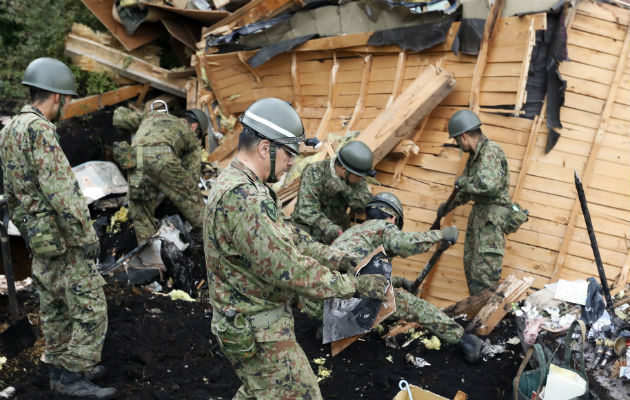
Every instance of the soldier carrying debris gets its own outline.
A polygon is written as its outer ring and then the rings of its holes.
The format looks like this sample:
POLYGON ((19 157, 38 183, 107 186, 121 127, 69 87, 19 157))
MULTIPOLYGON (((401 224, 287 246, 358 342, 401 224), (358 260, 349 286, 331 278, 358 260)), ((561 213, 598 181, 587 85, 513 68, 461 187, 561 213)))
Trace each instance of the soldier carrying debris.
MULTIPOLYGON (((170 199, 193 227, 201 231, 203 212, 205 205, 200 191, 196 183, 200 175, 201 167, 199 140, 206 134, 209 124, 208 118, 202 110, 196 109, 187 110, 181 118, 168 114, 167 110, 151 110, 140 124, 132 142, 130 154, 133 159, 126 166, 130 169, 128 177, 129 185, 129 211, 134 223, 134 228, 138 244, 142 244, 154 235, 158 227, 158 222, 154 216, 155 210, 165 197, 170 199)), ((125 121, 115 121, 115 126, 119 126, 125 121)), ((115 112, 115 118, 121 114, 115 112)), ((129 117, 136 117, 132 112, 129 117)), ((118 158, 117 163, 122 164, 118 158)))
POLYGON ((363 210, 371 196, 364 178, 368 176, 374 176, 376 172, 372 169, 373 163, 373 154, 367 145, 359 141, 351 141, 341 148, 337 156, 330 159, 321 161, 307 166, 302 173, 297 202, 291 219, 295 225, 309 233, 316 240, 329 245, 346 229, 350 226, 350 218, 346 211, 348 206, 355 212, 363 210))
MULTIPOLYGON (((264 182, 275 182, 292 165, 294 157, 299 154, 299 144, 305 140, 302 122, 296 111, 286 102, 271 97, 255 101, 240 117, 244 129, 239 138, 237 157, 220 175, 210 191, 204 221, 204 247, 213 315, 212 330, 217 337, 222 351, 231 362, 242 384, 234 399, 322 399, 316 378, 304 353, 295 338, 293 317, 288 302, 297 294, 318 299, 338 297, 347 298, 357 295, 384 300, 387 279, 380 275, 352 276, 329 270, 318 262, 325 254, 324 247, 284 220, 278 208, 276 194, 264 182)), ((344 258, 338 258, 334 267, 338 269, 344 258)))
POLYGON ((512 204, 509 194, 509 172, 506 157, 500 146, 486 137, 481 130, 481 122, 477 114, 468 110, 459 110, 451 117, 448 124, 449 138, 454 138, 461 150, 470 154, 463 174, 457 178, 455 184, 460 188, 453 202, 441 204, 438 209, 438 216, 444 216, 458 206, 472 200, 474 204, 469 216, 464 248, 464 268, 470 295, 476 295, 485 288, 495 286, 500 280, 503 256, 505 251, 505 242, 504 233, 510 219, 510 208, 512 204))
POLYGON ((39 291, 42 329, 46 344, 45 357, 50 369, 50 389, 67 395, 103 399, 112 397, 117 391, 113 388, 101 388, 90 381, 104 376, 105 368, 99 364, 107 327, 107 306, 103 289, 105 282, 98 272, 93 261, 100 253, 100 243, 91 222, 86 200, 82 194, 75 176, 60 146, 54 123, 61 117, 72 96, 77 94, 75 78, 68 67, 56 59, 43 57, 34 60, 27 66, 22 83, 30 88, 31 104, 24 107, 0 133, 0 155, 4 177, 4 189, 12 220, 28 243, 33 256, 32 269, 33 279, 39 291))
MULTIPOLYGON (((357 260, 362 260, 383 244, 386 254, 391 257, 399 256, 406 257, 425 252, 435 243, 441 240, 446 240, 452 243, 457 242, 458 228, 452 227, 424 232, 402 232, 403 222, 403 209, 399 200, 393 193, 383 192, 372 197, 365 208, 367 220, 348 229, 333 242, 330 248, 339 250, 357 260)), ((482 343, 476 335, 465 334, 462 327, 432 304, 406 291, 411 290, 412 282, 402 277, 392 276, 392 286, 406 290, 395 290, 396 310, 388 319, 393 320, 402 319, 411 322, 417 322, 446 343, 459 345, 466 360, 472 362, 478 361, 482 343)), ((321 319, 323 315, 321 302, 314 307, 314 302, 302 299, 308 314, 321 319)), ((349 273, 353 272, 350 268, 349 273)))

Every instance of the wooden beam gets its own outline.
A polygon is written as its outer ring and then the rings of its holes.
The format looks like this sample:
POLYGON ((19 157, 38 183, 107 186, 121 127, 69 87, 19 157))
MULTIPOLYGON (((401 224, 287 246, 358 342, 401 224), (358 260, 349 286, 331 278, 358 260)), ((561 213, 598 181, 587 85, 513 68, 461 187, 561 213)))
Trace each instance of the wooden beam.
POLYGON ((100 94, 73 100, 68 105, 65 111, 62 119, 68 119, 77 116, 88 114, 107 106, 117 104, 138 95, 141 91, 141 85, 130 85, 100 94))
POLYGON ((629 280, 630 276, 630 251, 628 251, 628 253, 620 274, 618 278, 615 283, 615 288, 618 288, 618 290, 624 289, 629 280))
POLYGON ((392 158, 408 158, 411 154, 415 155, 419 154, 420 149, 413 140, 403 139, 395 148, 391 150, 388 156, 392 158))
POLYGON ((298 65, 297 60, 297 56, 295 52, 291 52, 291 76, 293 88, 294 96, 294 106, 297 112, 301 115, 302 111, 302 100, 301 87, 299 77, 298 65))
POLYGON ((131 51, 135 49, 151 42, 163 35, 165 31, 161 24, 153 22, 145 22, 140 25, 133 35, 127 34, 123 26, 113 18, 112 11, 115 0, 81 0, 86 7, 90 10, 116 39, 124 46, 127 51, 131 51))
POLYGON ((527 276, 513 282, 506 279, 499 287, 492 297, 491 296, 487 303, 468 324, 465 329, 468 332, 474 331, 477 335, 488 335, 503 318, 509 310, 511 303, 516 302, 525 296, 527 291, 531 286, 535 278, 527 276))
MULTIPOLYGON (((393 174, 393 179, 398 185, 402 176, 402 172, 407 164, 410 154, 406 154, 402 159, 398 160, 395 166, 393 174)), ((412 140, 414 144, 419 141, 424 131, 431 116, 431 111, 423 120, 420 127, 416 132, 412 140)), ((419 153, 414 153, 415 156, 419 153)))
POLYGON ((436 106, 448 95, 455 85, 455 78, 445 70, 430 66, 423 70, 409 86, 399 95, 391 106, 383 110, 357 138, 367 144, 374 154, 374 164, 378 163, 386 155, 402 140, 409 137, 419 124, 430 112, 436 106))
MULTIPOLYGON (((488 303, 489 299, 495 294, 501 284, 501 283, 492 287, 483 289, 481 292, 476 295, 467 297, 459 301, 444 309, 445 314, 453 318, 459 315, 465 314, 466 321, 474 318, 484 305, 488 303)), ((508 282, 508 284, 516 280, 514 276, 510 274, 503 283, 508 282)))
POLYGON ((363 61, 364 63, 362 72, 361 85, 359 90, 359 94, 350 120, 347 125, 346 129, 346 133, 354 129, 357 123, 360 119, 363 113, 364 109, 364 104, 365 98, 367 94, 367 86, 368 86, 372 63, 373 57, 371 54, 363 57, 363 61))
POLYGON ((333 64, 331 68, 329 87, 327 102, 327 107, 324 115, 319 125, 315 136, 321 141, 323 141, 327 138, 328 134, 327 130, 328 124, 333 112, 335 104, 335 100, 337 92, 337 87, 339 64, 337 57, 335 52, 333 52, 333 64))
POLYGON ((532 17, 528 31, 528 38, 525 47, 523 61, 521 65, 521 70, 519 83, 514 110, 515 111, 520 111, 526 100, 526 86, 528 78, 528 75, 532 52, 535 45, 536 31, 534 28, 535 21, 532 17))
MULTIPOLYGON (((608 125, 610 116, 624 72, 630 47, 630 26, 627 31, 615 73, 601 117, 598 129, 593 141, 589 155, 584 170, 581 175, 583 186, 586 193, 588 186, 591 180, 595 163, 600 146, 608 125)), ((552 271, 551 278, 552 282, 557 280, 560 273, 560 269, 564 264, 567 255, 570 242, 577 222, 578 214, 581 209, 578 197, 576 195, 568 222, 568 225, 552 271)))
POLYGON ((142 83, 148 82, 154 87, 163 91, 185 98, 186 96, 185 84, 187 80, 186 78, 179 78, 170 80, 165 78, 169 71, 165 69, 151 64, 141 59, 121 51, 73 34, 68 34, 66 38, 65 49, 66 53, 72 56, 85 56, 116 71, 120 75, 127 77, 142 83))
POLYGON ((303 7, 306 4, 301 0, 253 0, 238 9, 228 16, 220 20, 209 27, 202 30, 202 36, 204 37, 209 34, 214 35, 225 35, 241 27, 258 21, 262 21, 273 17, 293 6, 303 7))
POLYGON ((407 52, 403 51, 399 53, 394 80, 392 92, 391 96, 389 98, 385 108, 389 107, 400 93, 402 89, 403 80, 404 80, 406 62, 407 58, 407 52))
POLYGON ((497 25, 497 21, 500 17, 506 2, 506 0, 495 0, 486 19, 480 49, 475 66, 471 87, 471 92, 469 105, 473 112, 478 112, 480 105, 479 99, 481 82, 487 63, 489 51, 497 25))
POLYGON ((207 161, 220 161, 231 154, 231 153, 237 149, 240 133, 234 132, 226 136, 222 144, 209 154, 207 161))
POLYGON ((540 113, 534 119, 532 123, 532 127, 530 132, 526 149, 522 159, 521 169, 520 169, 515 188, 512 194, 512 201, 517 202, 520 197, 521 192, 525 178, 527 175, 531 159, 532 153, 536 145, 537 139, 542 123, 545 119, 546 107, 547 101, 545 97, 540 113))

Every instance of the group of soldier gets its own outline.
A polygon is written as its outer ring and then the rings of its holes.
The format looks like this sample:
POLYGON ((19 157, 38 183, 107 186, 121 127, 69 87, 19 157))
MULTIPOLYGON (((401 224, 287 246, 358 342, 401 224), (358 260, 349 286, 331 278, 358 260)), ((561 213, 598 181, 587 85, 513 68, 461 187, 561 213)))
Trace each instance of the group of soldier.
MULTIPOLYGON (((159 109, 138 118, 128 155, 129 207, 139 245, 157 231, 156 208, 166 197, 177 207, 203 240, 213 318, 211 329, 242 383, 234 399, 321 399, 321 392, 307 358, 295 338, 292 307, 298 297, 304 311, 314 318, 321 319, 324 299, 360 297, 384 300, 387 285, 395 286, 396 311, 390 318, 416 322, 448 344, 457 344, 468 362, 479 360, 482 342, 432 304, 411 293, 412 282, 402 277, 355 273, 356 264, 382 245, 388 257, 406 257, 426 252, 437 241, 457 242, 459 232, 454 226, 425 232, 403 232, 404 214, 402 204, 394 194, 385 191, 372 196, 364 178, 375 175, 372 152, 366 144, 355 140, 344 145, 334 157, 307 166, 303 171, 295 210, 290 217, 284 216, 271 183, 277 182, 289 169, 307 141, 299 114, 288 103, 272 97, 255 101, 240 117, 241 127, 236 158, 220 174, 205 200, 198 189, 200 140, 208 129, 209 119, 200 109, 189 109, 179 118, 159 109), (352 225, 347 210, 365 214, 366 221, 352 225)), ((25 238, 33 255, 33 278, 39 290, 46 361, 50 368, 50 389, 73 396, 112 398, 117 391, 94 384, 106 371, 99 361, 107 327, 107 308, 103 290, 104 282, 94 263, 100 248, 85 201, 57 138, 55 124, 77 87, 68 66, 52 58, 41 58, 29 63, 22 82, 31 89, 31 102, 2 130, 0 155, 11 218, 25 238)), ((449 119, 449 135, 469 157, 464 172, 455 182, 459 191, 453 202, 440 204, 438 215, 443 216, 458 206, 473 200, 465 241, 464 268, 471 295, 499 282, 505 245, 504 232, 510 215, 509 176, 506 158, 500 147, 483 135, 477 114, 461 109, 449 119)))

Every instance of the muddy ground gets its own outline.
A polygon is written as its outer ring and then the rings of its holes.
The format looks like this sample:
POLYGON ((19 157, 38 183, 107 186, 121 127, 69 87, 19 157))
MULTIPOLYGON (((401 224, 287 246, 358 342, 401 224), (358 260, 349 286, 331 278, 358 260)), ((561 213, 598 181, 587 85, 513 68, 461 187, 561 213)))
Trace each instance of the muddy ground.
MULTIPOLYGON (((149 292, 140 287, 123 287, 110 283, 106 288, 109 311, 109 327, 103 352, 103 362, 110 370, 102 384, 117 387, 121 399, 230 399, 240 384, 228 362, 219 350, 215 339, 210 332, 211 309, 207 301, 207 290, 202 285, 198 302, 173 301, 167 297, 149 292)), ((478 364, 469 364, 462 359, 459 350, 453 346, 443 346, 440 351, 428 350, 418 339, 403 349, 399 346, 409 339, 408 335, 400 335, 396 341, 398 347, 393 347, 381 338, 381 333, 372 332, 333 358, 330 354, 330 347, 317 341, 315 333, 316 323, 295 309, 297 337, 308 357, 316 374, 324 367, 332 372, 331 376, 322 380, 320 386, 324 399, 392 399, 398 391, 398 381, 403 379, 450 399, 460 390, 468 394, 468 399, 513 399, 512 382, 522 359, 521 344, 511 345, 505 342, 516 336, 516 323, 511 316, 506 317, 487 338, 491 343, 505 345, 505 351, 478 364), (425 359, 430 365, 420 369, 406 361, 408 355, 425 359), (323 365, 316 364, 314 360, 324 358, 323 365)), ((72 165, 95 159, 108 160, 112 141, 126 138, 111 127, 112 107, 86 117, 73 119, 60 124, 61 143, 72 165)), ((17 399, 62 399, 48 390, 48 369, 40 360, 44 345, 40 335, 34 347, 9 360, 0 371, 0 380, 17 388, 17 399)), ((131 224, 125 224, 119 234, 102 236, 101 262, 113 251, 120 255, 136 246, 131 224)), ((21 293, 20 299, 34 324, 39 329, 37 293, 21 293)), ((200 257, 187 264, 198 281, 204 274, 203 261, 200 257)), ((8 320, 8 300, 4 296, 0 298, 0 324, 8 320)), ((591 382, 591 389, 602 399, 612 399, 604 389, 591 382)), ((108 215, 92 215, 96 219, 108 215)))

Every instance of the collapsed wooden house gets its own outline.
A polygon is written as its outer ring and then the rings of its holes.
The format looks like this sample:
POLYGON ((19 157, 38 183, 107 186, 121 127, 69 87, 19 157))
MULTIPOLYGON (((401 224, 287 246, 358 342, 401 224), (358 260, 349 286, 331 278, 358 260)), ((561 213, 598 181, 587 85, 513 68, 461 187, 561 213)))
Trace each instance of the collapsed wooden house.
MULTIPOLYGON (((548 131, 544 111, 534 119, 518 118, 527 95, 525 90, 536 31, 545 29, 545 14, 498 18, 493 30, 487 26, 478 56, 456 55, 450 49, 459 25, 453 22, 445 42, 421 52, 404 51, 396 45, 372 46, 366 44, 371 32, 313 39, 254 68, 246 62, 256 51, 241 51, 221 54, 197 53, 198 87, 189 92, 188 103, 207 107, 215 98, 223 115, 237 115, 256 99, 272 96, 291 102, 302 116, 307 135, 324 140, 329 134, 360 130, 360 137, 375 151, 378 161, 376 178, 382 186, 372 186, 372 192, 392 191, 403 201, 405 215, 405 230, 427 230, 435 218, 437 206, 446 199, 466 160, 457 149, 445 148, 448 118, 458 109, 470 107, 480 112, 485 135, 501 144, 507 156, 511 175, 511 196, 530 211, 530 220, 508 239, 502 275, 533 276, 536 289, 559 278, 575 279, 598 275, 573 182, 574 169, 583 178, 609 285, 623 288, 630 271, 630 78, 628 62, 628 30, 630 15, 626 9, 589 0, 581 2, 567 19, 567 44, 569 61, 562 62, 559 70, 567 85, 564 105, 560 111, 562 126, 558 143, 545 155, 548 131), (424 92, 427 100, 413 105, 413 96, 398 104, 403 110, 390 106, 407 91, 420 97, 430 84, 436 87, 424 92), (410 125, 409 115, 431 102, 431 96, 438 99, 436 108, 419 112, 421 122, 410 125), (438 93, 451 77, 456 81, 446 96, 438 93)), ((443 255, 431 274, 423 296, 441 307, 468 296, 462 263, 464 235, 443 255)), ((395 272, 414 279, 431 255, 427 253, 394 261, 395 272)), ((209 156, 224 165, 231 161, 237 140, 233 133, 209 156)), ((470 205, 456 209, 442 224, 454 224, 464 232, 470 205)), ((289 201, 297 188, 295 183, 285 191, 293 193, 282 198, 289 201)))

